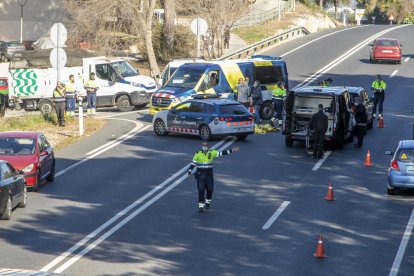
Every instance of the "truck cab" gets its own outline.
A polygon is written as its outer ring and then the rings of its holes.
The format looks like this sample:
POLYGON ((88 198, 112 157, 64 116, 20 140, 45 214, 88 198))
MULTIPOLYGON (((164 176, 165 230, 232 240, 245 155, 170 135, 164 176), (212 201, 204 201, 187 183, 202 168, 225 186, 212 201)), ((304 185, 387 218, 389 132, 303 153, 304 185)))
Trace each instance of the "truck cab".
POLYGON ((354 125, 353 114, 351 110, 353 103, 350 95, 347 89, 343 87, 333 87, 312 86, 308 87, 301 87, 291 91, 287 95, 284 107, 283 118, 282 132, 285 137, 285 145, 289 147, 293 146, 293 141, 305 141, 308 136, 312 141, 312 136, 310 135, 309 124, 313 116, 318 110, 318 105, 321 104, 324 106, 324 112, 328 118, 328 129, 325 136, 325 140, 334 143, 338 148, 342 148, 345 142, 352 140, 352 132, 354 125))

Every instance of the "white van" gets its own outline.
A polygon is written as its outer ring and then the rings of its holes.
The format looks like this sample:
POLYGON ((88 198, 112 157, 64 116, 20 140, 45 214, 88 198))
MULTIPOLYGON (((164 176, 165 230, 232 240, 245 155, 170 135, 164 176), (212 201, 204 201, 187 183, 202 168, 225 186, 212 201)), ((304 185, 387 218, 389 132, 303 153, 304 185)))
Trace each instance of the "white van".
MULTIPOLYGON (((152 93, 157 90, 157 85, 154 79, 146 76, 140 75, 138 71, 133 68, 128 61, 123 59, 111 60, 104 57, 96 57, 85 51, 78 49, 65 49, 67 56, 67 61, 66 66, 60 72, 60 78, 62 82, 66 82, 71 74, 75 75, 75 82, 81 95, 85 95, 84 87, 83 83, 89 79, 89 74, 93 71, 96 75, 96 81, 99 87, 97 94, 97 107, 117 106, 120 111, 129 111, 136 107, 144 106, 148 104, 152 93)), ((50 113, 53 108, 52 98, 54 89, 57 81, 57 70, 51 67, 49 58, 51 50, 34 50, 17 53, 13 56, 9 66, 9 94, 10 104, 15 106, 16 109, 35 110, 39 110, 43 113, 50 113)))

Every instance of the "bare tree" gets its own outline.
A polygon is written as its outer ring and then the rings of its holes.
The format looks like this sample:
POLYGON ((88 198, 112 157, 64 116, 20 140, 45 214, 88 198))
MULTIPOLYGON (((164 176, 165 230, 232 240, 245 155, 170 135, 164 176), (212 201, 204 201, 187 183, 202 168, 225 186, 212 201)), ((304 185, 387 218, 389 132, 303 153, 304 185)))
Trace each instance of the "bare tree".
POLYGON ((175 0, 162 0, 161 2, 164 9, 165 18, 163 28, 163 35, 165 39, 165 43, 166 43, 165 47, 168 51, 172 52, 174 49, 175 29, 176 9, 175 4, 175 0))

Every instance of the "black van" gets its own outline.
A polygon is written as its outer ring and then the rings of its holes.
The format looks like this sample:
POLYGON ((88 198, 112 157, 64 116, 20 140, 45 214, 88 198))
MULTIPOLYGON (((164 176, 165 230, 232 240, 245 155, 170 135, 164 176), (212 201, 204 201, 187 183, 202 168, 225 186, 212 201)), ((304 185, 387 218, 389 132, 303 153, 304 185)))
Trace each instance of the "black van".
MULTIPOLYGON (((286 99, 284 107, 283 125, 282 128, 286 146, 291 147, 294 141, 305 141, 308 133, 308 129, 311 118, 318 110, 318 105, 321 104, 324 106, 324 113, 329 117, 328 130, 325 137, 326 141, 332 141, 338 148, 342 148, 345 142, 352 140, 352 131, 354 124, 353 115, 350 111, 352 107, 352 101, 349 93, 347 89, 343 87, 331 87, 309 86, 298 88, 289 92, 286 99)), ((312 139, 311 135, 309 138, 312 139)))

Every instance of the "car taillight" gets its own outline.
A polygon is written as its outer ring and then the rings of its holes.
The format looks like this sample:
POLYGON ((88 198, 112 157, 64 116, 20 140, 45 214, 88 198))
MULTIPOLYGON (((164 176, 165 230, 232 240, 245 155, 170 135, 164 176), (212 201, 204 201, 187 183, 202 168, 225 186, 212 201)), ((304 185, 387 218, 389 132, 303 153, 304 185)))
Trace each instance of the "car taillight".
POLYGON ((395 170, 400 171, 400 169, 398 165, 398 162, 396 160, 392 160, 390 164, 390 168, 395 170))
POLYGON ((219 117, 219 119, 218 117, 219 121, 232 121, 233 118, 229 117, 219 117))

